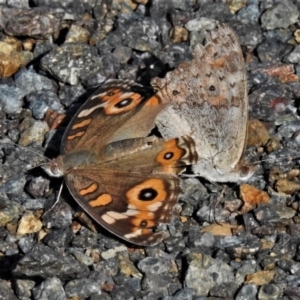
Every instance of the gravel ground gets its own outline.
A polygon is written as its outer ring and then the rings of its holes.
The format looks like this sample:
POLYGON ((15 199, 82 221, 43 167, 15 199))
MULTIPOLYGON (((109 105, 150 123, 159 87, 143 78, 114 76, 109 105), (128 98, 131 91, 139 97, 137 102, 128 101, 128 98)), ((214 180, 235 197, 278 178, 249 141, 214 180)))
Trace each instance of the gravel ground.
POLYGON ((250 0, 186 0, 182 1, 112 0, 0 0, 0 184, 0 299, 10 300, 117 299, 194 299, 300 299, 300 264, 299 169, 300 125, 299 110, 300 88, 298 77, 300 70, 300 0, 250 0), (52 158, 58 154, 62 134, 68 121, 91 92, 108 78, 127 78, 149 86, 152 78, 175 68, 183 61, 192 58, 192 49, 195 44, 203 42, 208 31, 215 27, 216 21, 229 23, 238 33, 246 61, 249 90, 250 120, 246 156, 259 169, 247 182, 235 184, 211 183, 202 178, 182 178, 182 192, 174 209, 174 216, 171 224, 162 224, 160 229, 169 232, 170 237, 153 247, 138 247, 122 241, 91 221, 79 208, 65 187, 57 205, 45 215, 56 199, 62 180, 49 178, 41 169, 34 167, 46 161, 42 155, 52 158))

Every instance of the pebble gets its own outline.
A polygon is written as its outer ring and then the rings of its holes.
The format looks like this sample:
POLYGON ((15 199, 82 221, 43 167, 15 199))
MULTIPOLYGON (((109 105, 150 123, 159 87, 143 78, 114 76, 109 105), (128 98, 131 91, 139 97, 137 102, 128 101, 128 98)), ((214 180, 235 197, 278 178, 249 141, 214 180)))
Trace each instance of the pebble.
POLYGON ((26 212, 22 217, 19 223, 17 234, 22 235, 39 232, 42 227, 42 223, 39 219, 35 217, 33 213, 29 212, 26 212))

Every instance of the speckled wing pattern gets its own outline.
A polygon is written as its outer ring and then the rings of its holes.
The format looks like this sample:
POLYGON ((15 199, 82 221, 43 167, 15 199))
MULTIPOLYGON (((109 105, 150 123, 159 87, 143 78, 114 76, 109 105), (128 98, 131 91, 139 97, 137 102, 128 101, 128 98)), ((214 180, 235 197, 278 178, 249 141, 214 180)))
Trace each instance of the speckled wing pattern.
POLYGON ((195 140, 198 157, 198 162, 193 167, 194 173, 211 181, 224 182, 233 182, 250 177, 252 173, 251 168, 241 161, 244 150, 247 131, 248 107, 247 86, 245 65, 240 45, 236 35, 229 25, 224 24, 218 26, 209 33, 205 46, 198 44, 193 51, 194 59, 181 63, 178 68, 170 72, 163 78, 154 78, 151 83, 158 91, 158 95, 170 105, 158 115, 156 123, 164 138, 171 138, 184 135, 189 135, 195 140))

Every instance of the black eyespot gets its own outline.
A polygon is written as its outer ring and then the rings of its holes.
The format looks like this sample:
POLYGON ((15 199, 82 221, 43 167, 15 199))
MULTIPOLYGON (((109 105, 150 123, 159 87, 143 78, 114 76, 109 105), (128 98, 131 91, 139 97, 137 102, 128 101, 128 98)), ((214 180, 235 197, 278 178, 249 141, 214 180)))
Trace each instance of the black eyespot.
POLYGON ((145 228, 147 227, 148 222, 146 220, 142 220, 140 223, 140 227, 145 228))
POLYGON ((164 154, 164 159, 168 160, 172 158, 173 158, 174 154, 173 152, 168 152, 164 154))
POLYGON ((172 93, 175 97, 176 96, 179 94, 180 94, 180 92, 175 90, 173 90, 172 93))
POLYGON ((142 189, 139 194, 138 199, 144 201, 151 201, 155 199, 157 197, 158 193, 155 189, 151 188, 144 188, 146 189, 142 189))
POLYGON ((124 99, 116 104, 115 107, 120 108, 126 107, 127 106, 131 104, 133 100, 131 98, 128 98, 124 99))
POLYGON ((215 91, 216 90, 215 86, 212 85, 209 87, 209 91, 215 91))

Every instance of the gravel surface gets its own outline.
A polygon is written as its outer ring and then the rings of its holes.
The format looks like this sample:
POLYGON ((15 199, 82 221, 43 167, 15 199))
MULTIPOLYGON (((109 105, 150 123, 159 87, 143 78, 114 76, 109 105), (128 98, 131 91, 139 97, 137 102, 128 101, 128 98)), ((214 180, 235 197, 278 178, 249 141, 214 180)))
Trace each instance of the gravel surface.
POLYGON ((0 275, 0 300, 127 299, 197 300, 212 299, 300 299, 300 262, 299 169, 300 125, 299 110, 300 88, 298 76, 300 72, 300 0, 294 0, 183 0, 118 0, 0 0, 0 275), (162 224, 160 229, 169 232, 170 236, 156 246, 141 248, 122 241, 91 221, 80 209, 65 187, 59 203, 49 210, 55 202, 62 180, 50 178, 37 166, 45 162, 43 155, 52 158, 58 154, 61 138, 68 121, 95 88, 109 78, 132 79, 149 87, 151 79, 177 67, 180 62, 190 59, 194 45, 203 42, 207 33, 214 28, 216 21, 229 23, 238 34, 246 61, 249 91, 250 118, 246 157, 257 166, 258 170, 247 182, 234 184, 211 183, 202 178, 181 178, 182 192, 174 209, 174 216, 171 224, 162 224))

